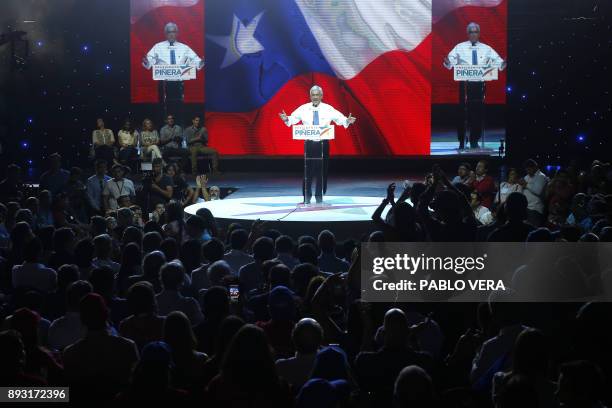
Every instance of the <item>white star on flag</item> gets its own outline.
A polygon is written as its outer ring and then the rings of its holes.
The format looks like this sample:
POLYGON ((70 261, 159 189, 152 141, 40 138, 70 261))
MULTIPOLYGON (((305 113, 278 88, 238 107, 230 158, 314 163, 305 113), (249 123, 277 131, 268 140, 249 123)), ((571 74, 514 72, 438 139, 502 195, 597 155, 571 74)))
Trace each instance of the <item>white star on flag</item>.
POLYGON ((234 14, 231 33, 227 36, 218 36, 210 35, 208 36, 212 41, 226 49, 225 55, 221 67, 221 69, 231 66, 239 60, 244 55, 257 53, 265 49, 258 40, 253 37, 258 24, 264 12, 259 14, 245 26, 238 17, 234 14))

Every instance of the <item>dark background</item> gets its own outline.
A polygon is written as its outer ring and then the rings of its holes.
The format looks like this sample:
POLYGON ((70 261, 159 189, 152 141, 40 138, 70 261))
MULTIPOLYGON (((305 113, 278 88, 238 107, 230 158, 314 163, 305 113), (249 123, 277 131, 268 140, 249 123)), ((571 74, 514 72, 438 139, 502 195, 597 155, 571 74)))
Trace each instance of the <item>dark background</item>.
MULTIPOLYGON (((11 59, 8 45, 0 46, 0 135, 3 147, 2 172, 8 163, 16 162, 34 174, 44 165, 43 159, 55 150, 63 154, 67 166, 76 165, 88 167, 87 155, 96 118, 103 117, 108 127, 116 131, 126 117, 133 117, 136 123, 146 115, 160 118, 155 106, 129 104, 129 0, 53 0, 3 0, 0 4, 0 34, 13 29, 28 31, 30 57, 25 66, 16 66, 11 59)), ((612 110, 610 61, 612 53, 612 5, 608 1, 570 0, 551 1, 515 0, 509 2, 509 56, 507 117, 509 161, 517 162, 532 155, 543 165, 561 165, 575 159, 585 163, 594 158, 606 159, 611 149, 612 110)), ((382 161, 395 168, 410 167, 425 160, 402 159, 382 161)), ((208 0, 207 7, 215 2, 208 0)))

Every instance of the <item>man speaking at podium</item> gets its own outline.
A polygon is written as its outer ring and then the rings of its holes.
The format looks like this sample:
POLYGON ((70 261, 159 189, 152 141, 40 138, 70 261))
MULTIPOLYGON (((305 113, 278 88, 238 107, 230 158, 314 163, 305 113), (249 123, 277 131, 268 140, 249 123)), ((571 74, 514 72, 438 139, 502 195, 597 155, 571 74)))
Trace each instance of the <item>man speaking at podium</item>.
MULTIPOLYGON (((284 111, 279 114, 280 118, 289 127, 300 122, 305 125, 310 125, 329 126, 332 121, 347 128, 357 120, 351 114, 347 117, 335 109, 330 105, 322 103, 323 95, 323 89, 319 86, 315 85, 310 90, 310 102, 299 107, 288 117, 284 111)), ((329 155, 329 140, 318 141, 306 140, 304 148, 305 149, 304 204, 310 204, 312 196, 312 181, 315 176, 316 182, 315 198, 317 203, 321 203, 326 190, 327 178, 327 171, 329 155)))
MULTIPOLYGON (((460 111, 458 125, 459 150, 465 149, 465 142, 466 122, 470 132, 470 149, 479 149, 478 143, 482 134, 484 115, 485 81, 460 81, 459 86, 459 105, 460 111)), ((480 26, 472 21, 467 27, 468 41, 457 44, 444 59, 444 66, 449 70, 458 65, 483 65, 495 67, 501 70, 505 69, 506 63, 493 48, 480 42, 480 26)))
MULTIPOLYGON (((178 26, 172 22, 168 22, 164 28, 166 40, 155 44, 143 59, 142 64, 144 68, 149 69, 155 65, 195 65, 198 71, 204 66, 204 61, 187 45, 177 41, 178 31, 178 26)), ((165 81, 159 81, 159 87, 160 103, 165 106, 164 116, 171 114, 179 115, 179 109, 183 101, 184 91, 183 81, 179 80, 167 80, 165 81)))

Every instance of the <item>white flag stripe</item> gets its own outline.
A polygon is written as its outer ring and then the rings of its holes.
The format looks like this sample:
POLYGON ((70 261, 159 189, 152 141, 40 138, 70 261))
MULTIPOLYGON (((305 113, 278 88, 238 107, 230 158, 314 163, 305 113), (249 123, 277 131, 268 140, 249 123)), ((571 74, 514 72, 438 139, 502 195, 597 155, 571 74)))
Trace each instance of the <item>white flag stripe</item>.
POLYGON ((379 56, 387 52, 399 49, 409 51, 417 47, 431 32, 432 5, 431 0, 363 0, 329 1, 295 0, 326 59, 340 79, 350 79, 359 73, 362 69, 379 56))
POLYGON ((190 7, 195 5, 201 0, 131 0, 130 5, 131 24, 133 24, 139 20, 143 16, 147 13, 156 8, 168 6, 175 7, 190 7))
POLYGON ((435 22, 439 20, 449 13, 456 9, 463 7, 469 6, 482 7, 495 7, 502 3, 503 0, 435 0, 433 6, 433 21, 435 22))

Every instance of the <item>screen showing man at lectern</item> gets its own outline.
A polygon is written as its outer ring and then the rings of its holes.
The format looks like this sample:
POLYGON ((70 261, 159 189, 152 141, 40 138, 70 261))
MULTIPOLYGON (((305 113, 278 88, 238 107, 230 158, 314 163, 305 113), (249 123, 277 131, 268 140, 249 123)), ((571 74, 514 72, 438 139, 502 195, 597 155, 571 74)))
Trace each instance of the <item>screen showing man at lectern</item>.
POLYGON ((507 0, 448 1, 433 0, 433 19, 432 70, 431 155, 475 154, 496 156, 505 154, 506 134, 506 96, 512 89, 506 85, 506 62, 508 58, 507 41, 507 0), (451 3, 465 5, 451 10, 451 3))
MULTIPOLYGON (((416 0, 348 0, 340 2, 314 2, 303 0, 276 2, 248 0, 249 7, 237 7, 245 1, 207 2, 206 53, 206 122, 213 142, 226 155, 301 156, 304 147, 276 117, 284 109, 289 113, 298 107, 312 85, 317 84, 324 90, 326 101, 340 111, 359 117, 359 122, 348 130, 336 125, 336 139, 330 143, 330 156, 375 157, 426 156, 433 154, 459 155, 455 121, 458 91, 452 72, 442 67, 443 57, 458 43, 466 40, 466 25, 472 20, 481 24, 482 39, 506 58, 506 0, 434 0, 427 2, 416 0), (439 120, 439 107, 449 110, 450 121, 439 120), (215 133, 223 136, 215 140, 215 133)), ((505 70, 497 80, 488 85, 486 99, 485 147, 492 147, 483 154, 498 154, 499 140, 505 137, 505 125, 497 120, 498 111, 505 103, 505 70)))
POLYGON ((182 101, 188 103, 203 103, 205 98, 204 93, 204 71, 194 72, 202 68, 204 57, 204 0, 130 0, 131 30, 130 44, 131 48, 131 98, 133 103, 157 103, 160 99, 160 88, 154 79, 172 81, 182 81, 181 92, 182 101), (155 69, 160 66, 164 69, 155 69))
MULTIPOLYGON (((205 68, 197 72, 197 79, 184 81, 184 103, 207 103, 201 107, 211 143, 224 156, 270 156, 300 157, 303 147, 277 117, 282 108, 290 112, 297 108, 314 83, 324 89, 326 101, 340 111, 353 114, 361 120, 350 129, 336 127, 336 138, 330 145, 330 156, 360 157, 390 157, 473 154, 492 155, 503 154, 506 136, 505 110, 507 70, 487 71, 486 85, 482 89, 482 114, 476 115, 481 127, 471 133, 478 137, 478 144, 460 143, 463 126, 468 142, 474 120, 468 123, 467 114, 461 110, 466 98, 454 71, 443 67, 444 59, 457 45, 467 40, 466 27, 471 21, 479 25, 481 42, 492 48, 503 60, 507 60, 507 0, 349 0, 338 2, 243 0, 224 1, 186 0, 131 0, 131 98, 135 103, 158 103, 161 95, 150 70, 143 67, 143 56, 151 63, 171 63, 171 57, 154 51, 155 45, 165 40, 167 24, 171 22, 177 25, 177 40, 190 48, 196 57, 206 61, 205 68)), ((458 72, 473 76, 472 66, 458 72)), ((471 56, 465 63, 472 65, 471 56)))

